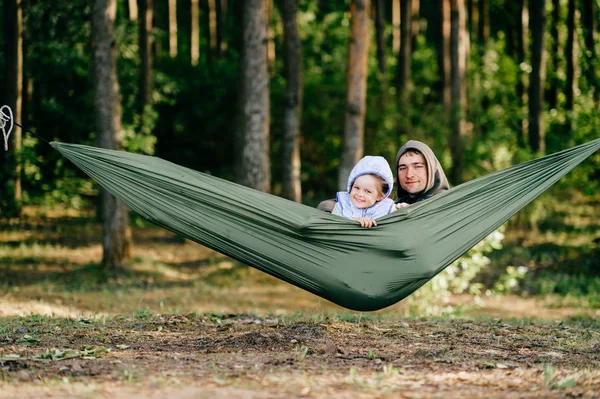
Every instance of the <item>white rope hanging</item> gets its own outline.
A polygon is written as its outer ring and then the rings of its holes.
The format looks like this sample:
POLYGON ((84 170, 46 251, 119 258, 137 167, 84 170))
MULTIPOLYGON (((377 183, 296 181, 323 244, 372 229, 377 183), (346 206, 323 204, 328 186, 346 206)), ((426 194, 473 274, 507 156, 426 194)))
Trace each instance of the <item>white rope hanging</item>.
POLYGON ((2 131, 4 139, 4 147, 5 151, 8 151, 8 140, 12 131, 13 127, 13 114, 11 109, 8 105, 3 105, 0 109, 0 128, 2 131), (8 125, 8 131, 5 129, 8 125))

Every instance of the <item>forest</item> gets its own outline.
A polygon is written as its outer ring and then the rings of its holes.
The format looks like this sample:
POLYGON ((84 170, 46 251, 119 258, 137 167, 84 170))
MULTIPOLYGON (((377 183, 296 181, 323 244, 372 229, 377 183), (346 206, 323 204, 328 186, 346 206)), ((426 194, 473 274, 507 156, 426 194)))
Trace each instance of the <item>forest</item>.
POLYGON ((342 309, 151 224, 119 202, 47 143, 82 144, 149 155, 311 207, 345 189, 351 168, 363 155, 382 155, 393 166, 398 149, 408 140, 421 140, 433 149, 452 187, 500 170, 600 138, 600 1, 594 0, 117 0, 70 1, 0 0, 0 106, 10 106, 16 125, 0 154, 0 389, 15 397, 38 397, 34 380, 69 379, 75 396, 85 394, 89 375, 122 384, 174 384, 170 371, 183 381, 210 381, 207 389, 215 395, 245 397, 264 388, 275 397, 301 396, 393 397, 400 385, 419 398, 439 394, 478 397, 486 392, 473 377, 452 377, 439 388, 436 378, 443 373, 488 375, 492 395, 503 396, 512 386, 514 397, 561 397, 566 393, 592 398, 600 377, 587 369, 598 364, 600 289, 600 152, 595 153, 408 299, 379 313, 365 314, 342 309), (162 361, 146 359, 130 369, 130 350, 152 353, 190 351, 212 360, 200 366, 190 357, 162 361), (280 380, 267 380, 273 366, 284 364, 280 380), (180 335, 194 335, 194 343, 181 349, 180 335), (522 359, 511 355, 524 347, 531 349, 522 359), (260 366, 251 363, 248 353, 258 354, 260 366), (519 389, 507 381, 519 374, 519 389), (421 368, 430 368, 432 376, 419 375, 421 368), (527 324, 539 318, 554 324, 527 324), (47 332, 64 330, 64 339, 47 332), (15 381, 30 381, 21 391, 15 381), (78 336, 79 328, 87 328, 87 337, 78 336), (412 341, 406 350, 398 339, 412 341), (67 371, 51 362, 61 359, 67 371), (455 348, 444 339, 460 340, 455 348))

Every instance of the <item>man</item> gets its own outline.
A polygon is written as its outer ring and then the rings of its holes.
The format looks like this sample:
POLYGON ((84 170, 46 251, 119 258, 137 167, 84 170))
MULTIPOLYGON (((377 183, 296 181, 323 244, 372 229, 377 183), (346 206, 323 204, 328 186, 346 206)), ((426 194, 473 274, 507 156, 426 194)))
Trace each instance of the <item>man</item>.
POLYGON ((437 158, 429 146, 422 142, 414 140, 410 140, 400 148, 396 156, 397 178, 397 193, 396 204, 412 204, 432 197, 449 189, 449 185, 444 172, 437 158))
MULTIPOLYGON (((449 189, 449 185, 444 172, 437 158, 429 146, 422 142, 414 140, 410 140, 401 147, 397 154, 396 159, 397 177, 396 182, 397 188, 396 209, 428 199, 436 195, 449 189)), ((335 200, 325 200, 318 205, 317 209, 327 212, 331 212, 335 205, 335 200)))

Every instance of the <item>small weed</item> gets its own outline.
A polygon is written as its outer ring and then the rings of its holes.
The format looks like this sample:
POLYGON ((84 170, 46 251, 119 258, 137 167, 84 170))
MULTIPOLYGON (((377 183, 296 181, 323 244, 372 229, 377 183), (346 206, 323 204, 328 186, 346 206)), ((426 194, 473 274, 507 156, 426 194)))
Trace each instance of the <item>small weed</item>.
POLYGON ((84 328, 89 327, 93 324, 94 320, 85 317, 81 317, 76 320, 75 325, 77 327, 84 328))
POLYGON ((545 388, 549 388, 550 381, 552 377, 553 373, 553 369, 552 365, 548 363, 544 363, 543 366, 544 374, 543 384, 545 388))
POLYGON ((371 350, 369 350, 367 356, 368 359, 370 360, 374 360, 378 357, 377 356, 375 352, 371 350))
POLYGON ((123 369, 123 377, 122 379, 123 383, 128 384, 132 384, 140 380, 139 376, 137 376, 135 372, 132 370, 125 369, 124 371, 123 369))
POLYGON ((573 379, 567 377, 561 380, 557 383, 552 385, 553 390, 554 389, 561 389, 572 388, 577 386, 577 382, 573 379))
POLYGON ((93 345, 86 345, 82 346, 80 350, 67 349, 63 350, 56 349, 52 349, 33 357, 35 359, 57 360, 61 360, 73 358, 91 359, 95 359, 100 357, 104 353, 110 351, 104 347, 97 347, 93 345))
POLYGON ((153 315, 152 311, 148 308, 138 308, 133 314, 133 319, 147 320, 152 319, 153 315))
POLYGON ((355 383, 356 380, 358 375, 358 371, 355 367, 351 367, 349 370, 348 375, 345 379, 345 382, 350 384, 355 383))
POLYGON ((300 354, 298 358, 298 361, 301 362, 305 359, 309 352, 309 348, 306 346, 302 345, 300 349, 300 354))
POLYGON ((392 376, 390 377, 396 376, 399 374, 399 370, 392 365, 391 364, 389 365, 384 365, 383 370, 383 374, 387 376, 392 376))
POLYGON ((16 341, 18 343, 32 345, 36 345, 39 343, 40 339, 40 338, 35 337, 28 334, 25 334, 24 336, 16 341))

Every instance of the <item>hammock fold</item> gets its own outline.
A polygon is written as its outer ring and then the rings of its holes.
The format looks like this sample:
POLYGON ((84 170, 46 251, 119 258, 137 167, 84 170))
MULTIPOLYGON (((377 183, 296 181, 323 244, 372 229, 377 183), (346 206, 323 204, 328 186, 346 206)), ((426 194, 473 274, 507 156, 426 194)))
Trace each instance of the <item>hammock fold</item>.
POLYGON ((80 145, 52 142, 52 146, 112 194, 149 221, 349 309, 364 311, 378 310, 402 300, 424 284, 474 246, 547 189, 568 172, 600 148, 600 138, 587 143, 490 174, 463 184, 430 199, 400 210, 377 220, 377 228, 363 229, 355 222, 319 211, 313 208, 192 170, 155 157, 80 145))

